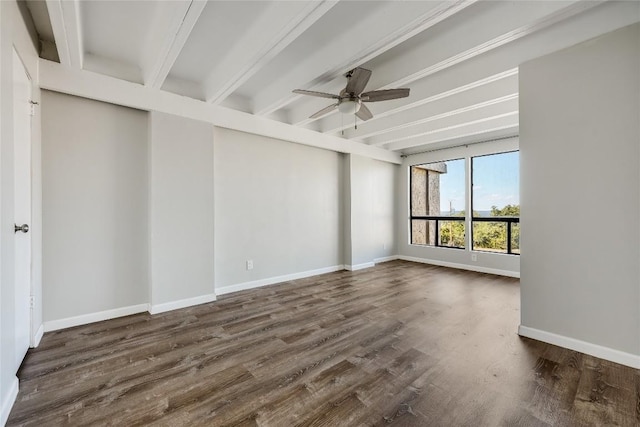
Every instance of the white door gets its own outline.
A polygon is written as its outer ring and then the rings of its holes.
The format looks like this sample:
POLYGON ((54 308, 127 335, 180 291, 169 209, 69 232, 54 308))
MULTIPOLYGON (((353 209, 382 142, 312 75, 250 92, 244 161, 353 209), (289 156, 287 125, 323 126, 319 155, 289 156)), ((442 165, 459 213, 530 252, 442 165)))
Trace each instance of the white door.
POLYGON ((31 320, 30 298, 31 290, 31 235, 27 228, 31 222, 31 82, 24 65, 14 49, 13 55, 14 143, 14 220, 16 225, 15 236, 15 295, 16 371, 22 362, 29 347, 30 340, 31 320))

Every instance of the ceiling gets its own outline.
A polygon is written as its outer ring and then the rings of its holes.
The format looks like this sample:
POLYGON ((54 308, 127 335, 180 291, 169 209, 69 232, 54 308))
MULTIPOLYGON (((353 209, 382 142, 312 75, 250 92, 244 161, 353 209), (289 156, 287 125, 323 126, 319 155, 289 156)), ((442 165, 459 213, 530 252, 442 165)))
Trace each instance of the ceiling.
POLYGON ((54 54, 42 47, 41 57, 74 67, 211 103, 404 154, 510 136, 518 134, 518 64, 640 21, 640 1, 486 1, 466 0, 432 1, 119 1, 29 0, 27 4, 43 47, 55 44, 54 54), (412 94, 407 98, 367 104, 375 117, 363 123, 336 111, 313 121, 307 117, 330 104, 332 100, 292 94, 294 88, 337 93, 346 85, 345 74, 358 65, 373 71, 366 91, 408 86, 412 94))

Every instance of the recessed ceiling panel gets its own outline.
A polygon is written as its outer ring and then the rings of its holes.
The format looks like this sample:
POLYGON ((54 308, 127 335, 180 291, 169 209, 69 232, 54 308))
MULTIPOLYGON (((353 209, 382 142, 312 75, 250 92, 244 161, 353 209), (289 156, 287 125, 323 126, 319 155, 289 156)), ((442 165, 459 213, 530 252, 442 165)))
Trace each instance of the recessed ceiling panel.
POLYGON ((158 7, 161 7, 163 2, 137 1, 92 1, 79 3, 82 23, 83 45, 86 53, 131 65, 139 66, 144 53, 145 42, 158 7))
POLYGON ((216 66, 222 64, 226 57, 241 44, 244 34, 256 25, 269 8, 271 2, 265 1, 217 1, 209 2, 200 16, 189 38, 169 74, 182 79, 203 83, 216 66))

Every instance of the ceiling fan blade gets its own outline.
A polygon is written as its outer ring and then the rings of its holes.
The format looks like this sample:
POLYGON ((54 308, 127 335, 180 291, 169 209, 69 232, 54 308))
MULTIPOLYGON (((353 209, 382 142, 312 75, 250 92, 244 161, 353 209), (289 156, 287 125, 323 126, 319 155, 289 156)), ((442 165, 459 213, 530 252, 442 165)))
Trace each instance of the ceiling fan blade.
POLYGON ((315 119, 325 115, 332 111, 338 107, 338 102, 327 107, 326 107, 315 113, 308 118, 313 119, 315 119))
POLYGON ((359 110, 356 114, 357 117, 364 121, 371 119, 373 115, 369 109, 363 104, 362 103, 359 110))
POLYGON ((363 68, 357 67, 352 72, 345 89, 345 93, 352 93, 357 96, 363 92, 369 80, 371 75, 371 71, 363 68))
POLYGON ((317 97, 328 98, 333 99, 337 99, 341 98, 337 95, 323 92, 312 91, 306 90, 296 89, 291 92, 298 94, 305 95, 307 95, 317 97))
POLYGON ((383 101, 408 97, 410 92, 410 88, 402 88, 398 89, 378 90, 375 91, 366 92, 361 95, 361 100, 364 102, 372 102, 383 101))

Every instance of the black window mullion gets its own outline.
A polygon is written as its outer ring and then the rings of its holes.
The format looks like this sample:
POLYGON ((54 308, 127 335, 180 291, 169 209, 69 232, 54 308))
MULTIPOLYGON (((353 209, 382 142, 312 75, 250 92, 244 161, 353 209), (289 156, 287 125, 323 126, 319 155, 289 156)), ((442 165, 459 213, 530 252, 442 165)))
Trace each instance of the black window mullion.
POLYGON ((410 166, 409 169, 409 204, 410 224, 410 228, 409 232, 410 236, 410 240, 409 244, 413 244, 414 240, 413 239, 413 206, 412 208, 413 190, 412 182, 413 178, 413 170, 414 166, 410 166))
POLYGON ((470 157, 470 186, 469 190, 471 194, 470 196, 471 204, 470 209, 471 211, 469 217, 471 218, 470 225, 470 246, 471 246, 470 250, 472 251, 475 249, 474 244, 474 205, 474 201, 473 180, 474 176, 473 171, 474 157, 470 157))

